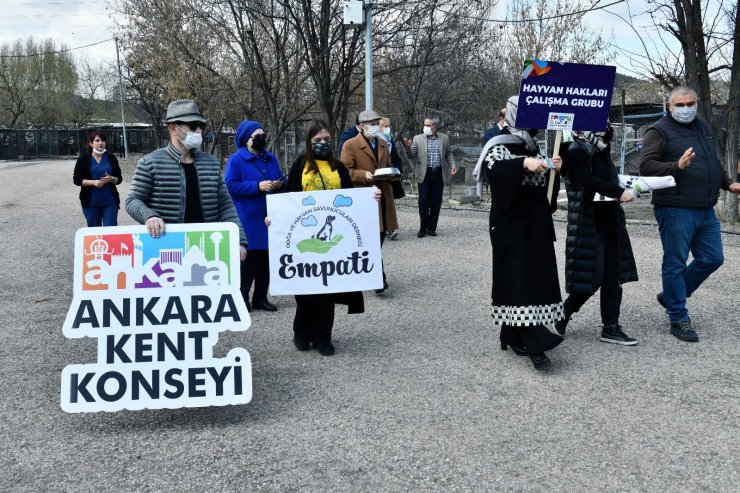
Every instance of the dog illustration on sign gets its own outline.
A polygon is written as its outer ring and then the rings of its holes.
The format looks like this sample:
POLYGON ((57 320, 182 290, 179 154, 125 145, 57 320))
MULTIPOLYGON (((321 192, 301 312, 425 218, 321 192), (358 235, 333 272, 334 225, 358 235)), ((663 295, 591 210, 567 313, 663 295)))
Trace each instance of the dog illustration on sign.
MULTIPOLYGON (((322 226, 316 234, 299 242, 296 246, 301 253, 309 253, 326 254, 344 238, 341 234, 334 235, 334 225, 335 215, 327 215, 322 226)), ((352 204, 352 198, 340 194, 335 196, 333 206, 337 208, 342 207, 350 207, 352 204)), ((301 220, 302 226, 307 227, 317 226, 319 223, 315 216, 311 215, 301 220)), ((312 197, 308 197, 302 201, 304 206, 315 205, 317 201, 312 197)))
POLYGON ((332 223, 336 217, 334 216, 330 215, 326 217, 325 222, 321 229, 319 231, 314 237, 322 241, 326 241, 331 240, 333 229, 332 223))

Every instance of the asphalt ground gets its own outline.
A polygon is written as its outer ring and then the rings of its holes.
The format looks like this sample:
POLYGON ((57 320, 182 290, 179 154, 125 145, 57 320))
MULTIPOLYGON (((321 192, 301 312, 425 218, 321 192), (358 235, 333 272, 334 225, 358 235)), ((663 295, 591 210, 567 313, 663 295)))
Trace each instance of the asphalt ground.
MULTIPOLYGON (((500 350, 489 313, 491 259, 485 211, 443 208, 437 237, 415 238, 418 218, 411 198, 399 205, 400 239, 386 242, 383 252, 391 290, 381 296, 366 292, 366 314, 349 316, 338 310, 334 334, 336 356, 297 352, 291 342, 293 297, 274 298, 278 313, 255 312, 248 332, 222 334, 214 355, 221 357, 233 346, 249 350, 253 366, 253 401, 246 405, 209 408, 67 415, 59 408, 60 374, 65 365, 96 361, 95 339, 66 340, 60 330, 72 297, 74 231, 85 224, 72 175, 74 160, 0 166, 0 287, 2 292, 0 362, 0 491, 347 491, 738 491, 740 460, 740 333, 737 322, 740 236, 723 234, 726 262, 689 301, 689 310, 702 340, 696 344, 683 343, 669 335, 667 318, 654 299, 660 287, 661 245, 654 225, 629 225, 641 281, 625 285, 621 324, 641 342, 633 348, 600 343, 598 302, 590 301, 570 324, 565 342, 550 354, 554 367, 537 373, 527 359, 500 350)), ((565 226, 558 212, 556 249, 562 274, 565 226)), ((122 210, 119 224, 134 223, 122 210)), ((124 170, 123 197, 131 175, 124 170)))

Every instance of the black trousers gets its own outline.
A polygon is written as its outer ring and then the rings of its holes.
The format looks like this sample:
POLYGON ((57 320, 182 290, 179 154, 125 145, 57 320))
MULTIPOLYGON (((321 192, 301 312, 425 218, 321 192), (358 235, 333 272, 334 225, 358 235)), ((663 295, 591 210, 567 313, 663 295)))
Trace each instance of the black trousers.
MULTIPOLYGON (((619 282, 619 263, 618 240, 616 233, 605 233, 597 230, 597 247, 599 255, 597 259, 596 286, 600 288, 600 303, 601 317, 603 326, 617 324, 619 320, 623 290, 619 282)), ((571 293, 563 304, 567 314, 578 312, 581 307, 596 293, 571 293)))
POLYGON ((419 186, 419 196, 418 201, 419 205, 420 227, 420 231, 436 231, 437 225, 442 203, 444 184, 442 174, 441 166, 435 169, 427 168, 424 180, 419 186))
POLYGON ((296 311, 293 326, 294 335, 296 339, 312 342, 316 344, 328 342, 331 342, 331 338, 335 312, 335 306, 332 294, 318 294, 314 295, 295 295, 296 311))
POLYGON ((240 289, 245 302, 249 301, 249 293, 254 282, 254 291, 252 297, 252 304, 259 303, 266 301, 268 292, 270 272, 269 271, 269 259, 268 250, 248 250, 246 259, 241 265, 241 285, 240 289))

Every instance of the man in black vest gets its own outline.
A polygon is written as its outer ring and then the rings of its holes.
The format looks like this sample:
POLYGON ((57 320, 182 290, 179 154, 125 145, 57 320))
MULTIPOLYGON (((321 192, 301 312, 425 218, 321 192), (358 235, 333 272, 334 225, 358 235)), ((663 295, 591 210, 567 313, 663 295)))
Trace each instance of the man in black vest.
POLYGON ((686 307, 686 299, 724 262, 719 223, 714 210, 721 188, 740 195, 740 183, 733 183, 717 155, 715 137, 709 124, 696 117, 698 100, 695 90, 686 86, 679 86, 669 94, 669 113, 648 129, 644 138, 639 171, 644 176, 673 176, 677 182, 675 187, 653 191, 652 201, 664 251, 662 266, 663 291, 657 295, 658 302, 665 308, 671 323, 671 333, 681 341, 698 342, 698 336, 692 327, 686 307), (689 251, 695 259, 687 266, 689 251))

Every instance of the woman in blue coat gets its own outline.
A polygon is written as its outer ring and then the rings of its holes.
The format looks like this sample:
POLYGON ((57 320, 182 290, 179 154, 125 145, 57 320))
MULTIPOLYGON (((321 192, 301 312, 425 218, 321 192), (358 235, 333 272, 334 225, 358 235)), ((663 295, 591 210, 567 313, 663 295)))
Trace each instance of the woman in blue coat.
POLYGON ((267 136, 261 124, 254 121, 244 121, 238 127, 235 139, 238 151, 229 158, 224 175, 225 183, 235 205, 248 240, 248 255, 241 268, 241 292, 248 308, 275 312, 278 308, 267 300, 269 281, 269 266, 267 228, 264 221, 266 216, 266 194, 282 192, 285 177, 275 156, 267 150, 267 136), (249 294, 253 282, 255 287, 250 305, 249 294))

